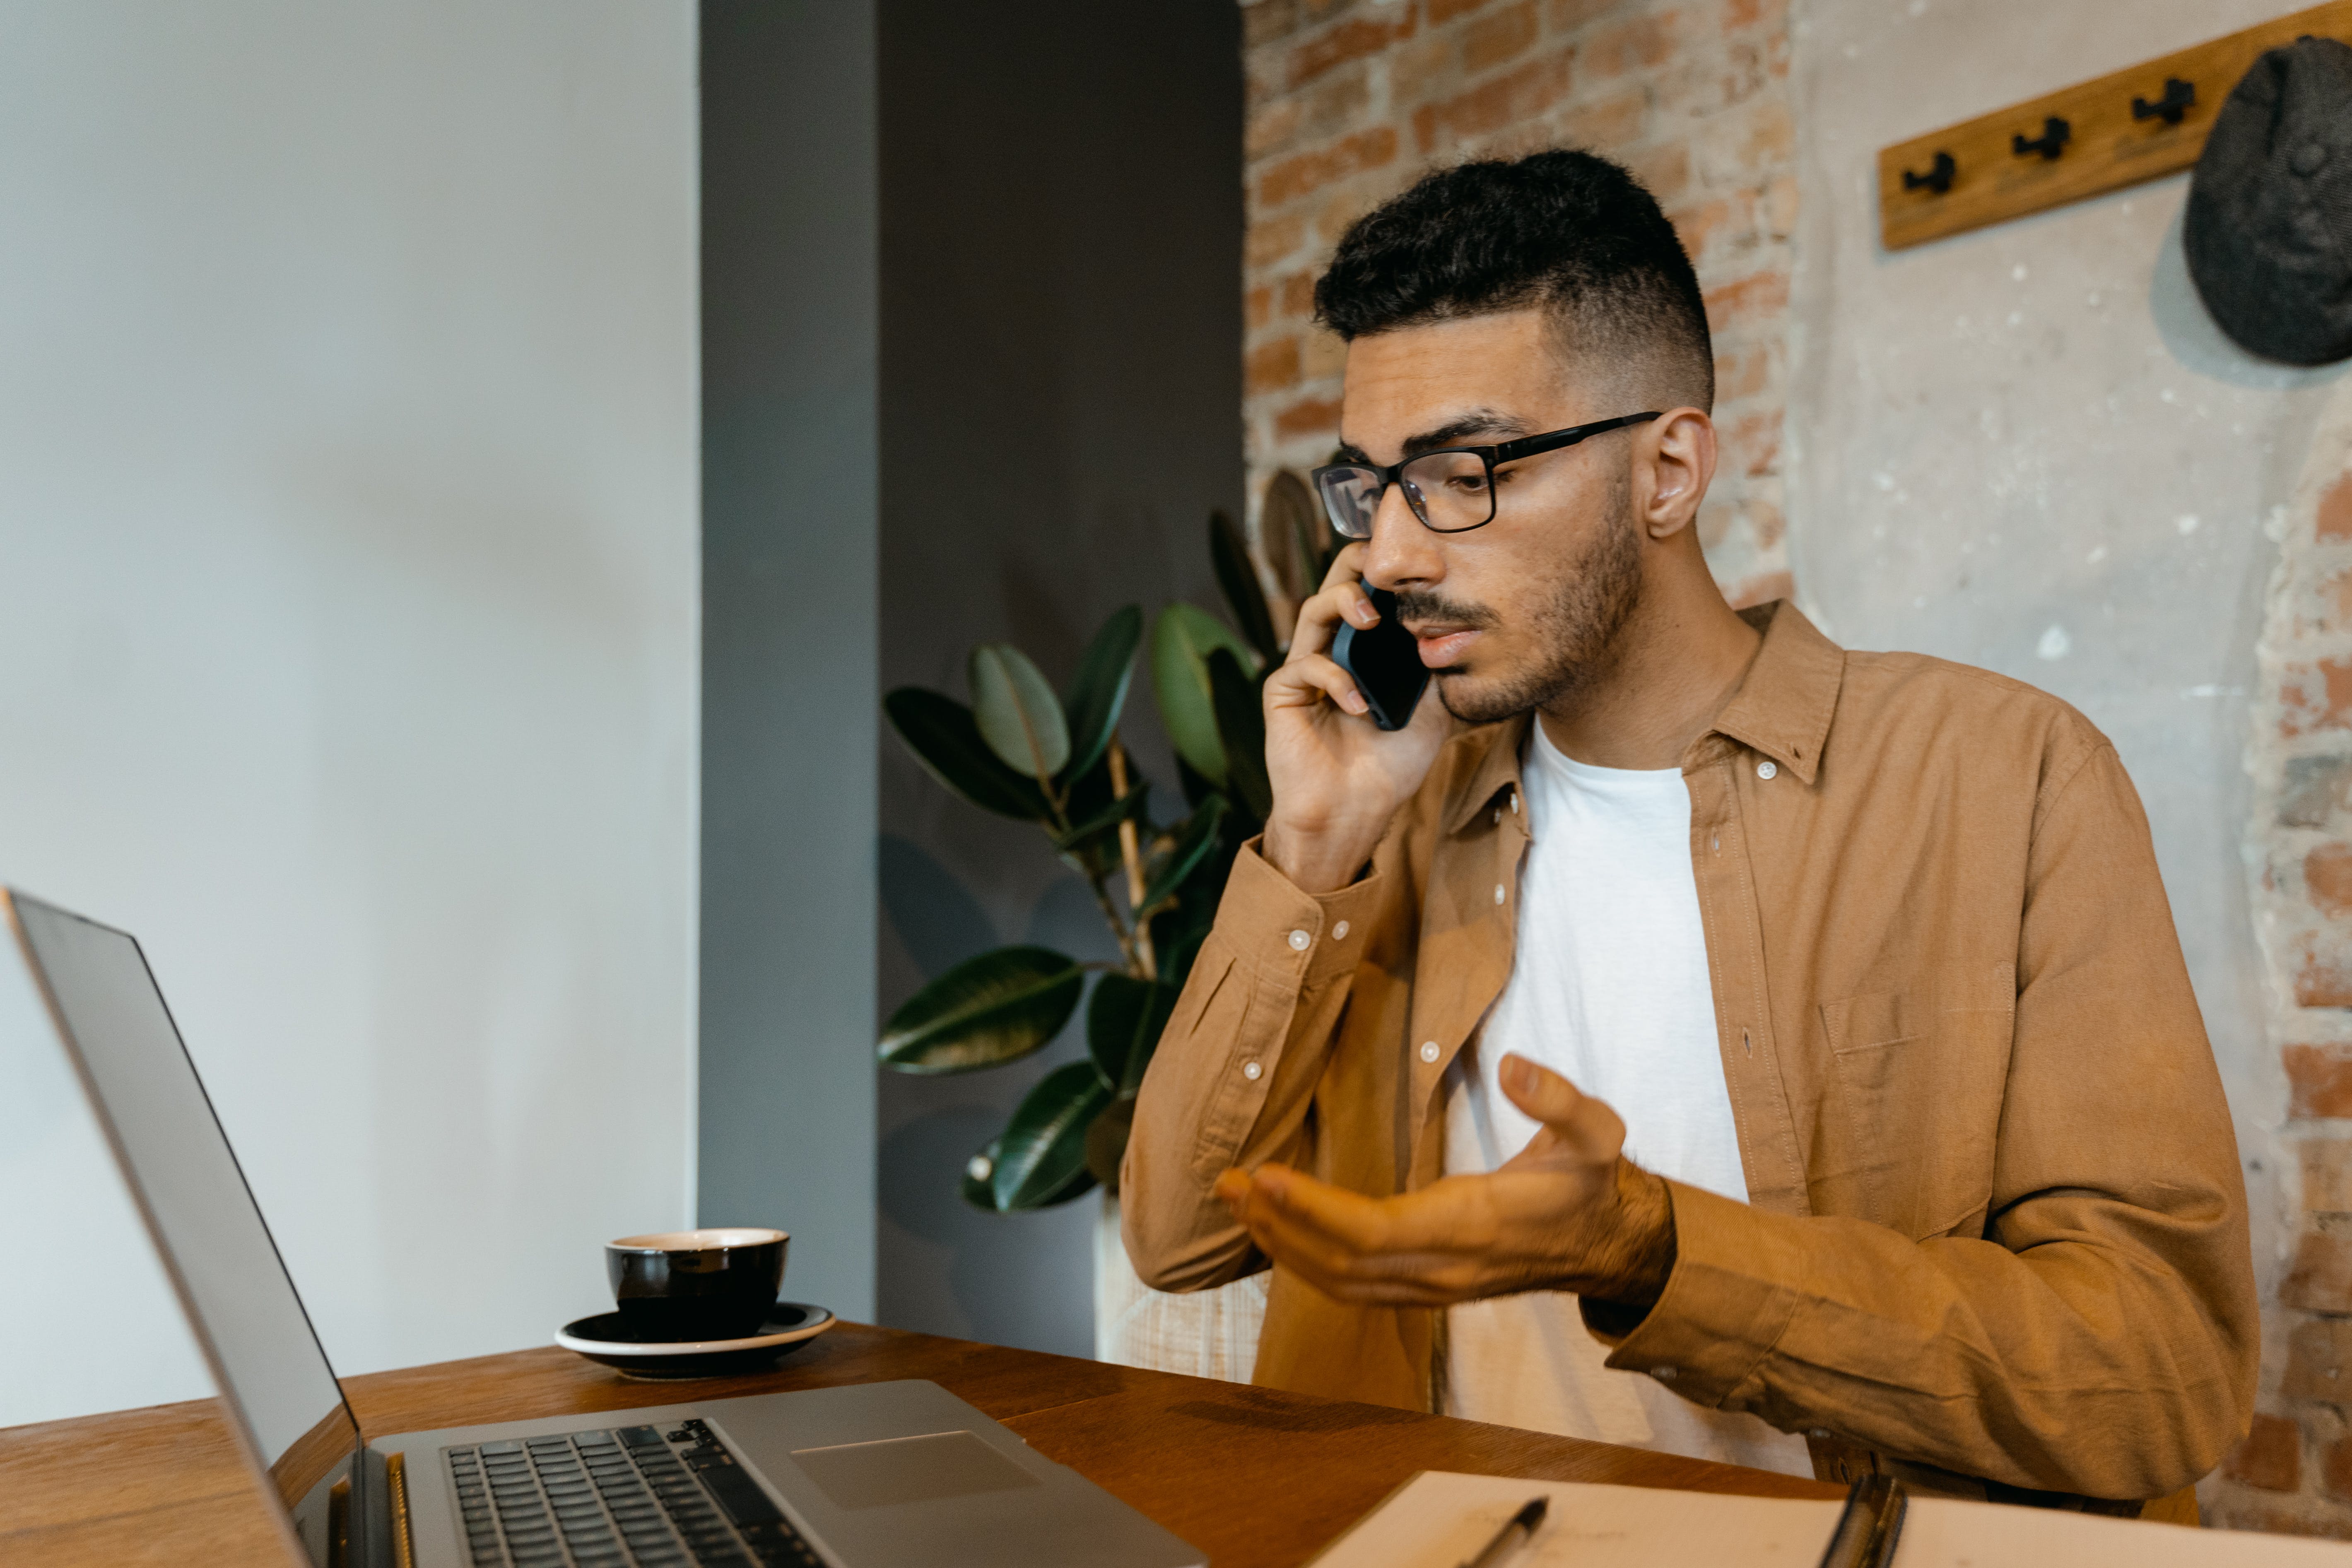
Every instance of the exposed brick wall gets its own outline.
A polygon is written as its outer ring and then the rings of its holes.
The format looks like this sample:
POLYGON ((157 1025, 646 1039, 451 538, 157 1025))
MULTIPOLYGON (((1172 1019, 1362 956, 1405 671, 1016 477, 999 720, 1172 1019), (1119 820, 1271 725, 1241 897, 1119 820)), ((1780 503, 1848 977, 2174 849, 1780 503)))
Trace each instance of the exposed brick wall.
POLYGON ((2278 1213, 2291 1254, 2256 1262, 2276 1282, 2264 1304, 2266 1351, 2259 1411, 2251 1434, 2201 1492, 2210 1523, 2352 1539, 2352 394, 2341 395, 2325 421, 2296 501, 2273 523, 2282 553, 2268 595, 2248 757, 2256 785, 2249 843, 2255 918, 2269 967, 2270 1037, 2279 1051, 2285 1092, 2284 1126, 2250 1138, 2245 1150, 2250 1200, 2260 1213, 2278 1213))
MULTIPOLYGON (((1256 0, 1244 5, 1247 79, 1244 420, 1254 496, 1276 471, 1323 462, 1336 438, 1343 351, 1311 323, 1311 286, 1346 226, 1437 162, 1556 145, 1583 146, 1627 163, 1661 199, 1696 262, 1716 336, 1723 463, 1700 525, 1711 567, 1735 604, 1789 593, 1781 481, 1792 232, 1798 216, 1785 0, 1256 0)), ((2200 1489, 2208 1523, 2352 1539, 2352 391, 2323 426, 2314 472, 2277 525, 2283 560, 2270 593, 2250 762, 2257 784, 2248 852, 2258 924, 2270 967, 2271 1043, 2279 1052, 2284 1124, 2248 1134, 2249 1198, 2294 1244, 2263 1259, 2265 1350, 2259 1413, 2248 1437, 2200 1489)))
POLYGON ((1311 323, 1311 287, 1345 226, 1433 163, 1559 144, 1586 148, 1627 163, 1660 199, 1685 240, 1706 293, 1717 358, 1721 467, 1699 523, 1710 564, 1738 605, 1788 593, 1781 466, 1790 236, 1797 216, 1784 0, 1258 0, 1244 6, 1247 82, 1244 415, 1254 495, 1279 468, 1305 470, 1327 459, 1337 436, 1342 345, 1311 323))

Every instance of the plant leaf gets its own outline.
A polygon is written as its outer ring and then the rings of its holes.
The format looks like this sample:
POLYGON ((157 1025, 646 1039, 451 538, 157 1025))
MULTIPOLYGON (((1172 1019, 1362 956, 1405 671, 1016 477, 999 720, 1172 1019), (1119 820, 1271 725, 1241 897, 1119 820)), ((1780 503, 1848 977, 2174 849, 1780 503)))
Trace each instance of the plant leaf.
POLYGON ((1000 762, 982 739, 971 710, 944 695, 922 688, 906 687, 891 691, 883 701, 886 716, 908 750, 934 779, 976 806, 1016 820, 1035 821, 1050 816, 1047 803, 1037 784, 1000 762))
POLYGON ((1010 767, 1042 781, 1055 778, 1070 758, 1070 739, 1060 701, 1036 666, 1012 645, 999 643, 976 646, 970 658, 969 675, 978 731, 991 750, 1010 767))
POLYGON ((1279 470, 1266 487, 1261 507, 1259 532, 1262 551, 1274 575, 1277 591, 1296 605, 1318 591, 1324 571, 1316 542, 1319 533, 1329 531, 1322 510, 1307 483, 1294 470, 1279 470))
POLYGON ((1226 761, 1216 728, 1212 690, 1205 665, 1207 653, 1219 647, 1232 648, 1245 670, 1255 671, 1255 657, 1225 625, 1194 605, 1177 602, 1162 610, 1152 630, 1151 673, 1163 725, 1180 756, 1202 776, 1222 788, 1226 779, 1226 761))
POLYGON ((996 1162, 1002 1152, 1002 1135, 992 1139, 968 1162, 961 1174, 960 1184, 961 1194, 966 1202, 981 1209, 997 1212, 991 1181, 996 1162))
MULTIPOLYGON (((1047 1194, 1026 1206, 1033 1209, 1041 1209, 1058 1205, 1076 1199, 1097 1185, 1095 1178, 1083 1161, 1083 1139, 1081 1161, 1064 1185, 1047 1194)), ((1099 1112, 1095 1120, 1099 1121, 1099 1112)))
POLYGON ((1212 649, 1207 661, 1211 680, 1214 715, 1228 763, 1227 788, 1240 805, 1262 823, 1270 816, 1271 795, 1265 760, 1266 735, 1260 686, 1246 674, 1229 648, 1212 649))
POLYGON ((1102 836, 1114 832, 1121 822, 1131 819, 1141 821, 1144 817, 1149 788, 1149 782, 1133 782, 1125 798, 1114 800, 1107 808, 1055 839, 1055 847, 1061 853, 1077 853, 1102 836))
POLYGON ((1119 973, 1106 973, 1099 978, 1087 1004, 1087 1026, 1089 1053, 1107 1089, 1117 1094, 1132 1096, 1139 1087, 1143 1070, 1177 1000, 1176 988, 1119 973))
POLYGON ((1189 874, 1217 844, 1217 828, 1227 808, 1223 796, 1213 795, 1187 820, 1176 842, 1148 885, 1141 908, 1149 910, 1174 893, 1189 874))
POLYGON ((1135 655, 1142 638, 1143 620, 1139 606, 1128 605, 1107 620, 1083 656, 1064 702, 1071 753, 1066 771, 1070 777, 1083 775, 1104 752, 1116 730, 1130 684, 1135 655))
POLYGON ((1155 921, 1153 929, 1159 972, 1163 982, 1181 990, 1213 921, 1213 909, 1200 912, 1187 907, 1190 900, 1180 898, 1176 905, 1155 921))
POLYGON ((1093 1178, 1115 1195, 1118 1190, 1118 1170, 1130 1135, 1136 1102, 1132 1096, 1117 1099, 1095 1118, 1087 1133, 1087 1168, 1093 1178))
POLYGON ((1117 803, 1111 790, 1108 763, 1098 759, 1095 766, 1074 777, 1066 771, 1062 781, 1065 795, 1062 803, 1065 819, 1076 826, 1054 837, 1054 846, 1059 858, 1091 884, 1112 873, 1119 858, 1114 811, 1117 803))
POLYGON ((1210 518, 1210 546, 1214 574, 1244 637, 1265 662, 1275 660, 1281 654, 1264 590, 1244 538, 1232 518, 1222 510, 1213 510, 1210 518))
POLYGON ((1041 1207, 1076 1196, 1094 1182, 1086 1166, 1086 1134, 1096 1115, 1112 1101, 1089 1059, 1055 1068, 1035 1085, 1016 1110, 998 1142, 991 1182, 996 1207, 1006 1211, 1041 1207))
POLYGON ((1181 753, 1175 759, 1182 795, 1187 809, 1196 809, 1210 797, 1219 793, 1220 786, 1205 777, 1185 762, 1181 753))
POLYGON ((968 1071, 1008 1062, 1032 1053, 1055 1037, 1076 1006, 1083 985, 1083 970, 1068 956, 1039 946, 998 948, 961 963, 917 991, 887 1021, 877 1049, 882 1065, 900 1071, 929 1075, 968 1071))
POLYGON ((1229 808, 1223 813, 1213 841, 1150 921, 1160 982, 1181 991, 1192 963, 1213 921, 1234 860, 1243 843, 1259 829, 1244 811, 1230 808, 1229 797, 1218 796, 1228 801, 1229 808))

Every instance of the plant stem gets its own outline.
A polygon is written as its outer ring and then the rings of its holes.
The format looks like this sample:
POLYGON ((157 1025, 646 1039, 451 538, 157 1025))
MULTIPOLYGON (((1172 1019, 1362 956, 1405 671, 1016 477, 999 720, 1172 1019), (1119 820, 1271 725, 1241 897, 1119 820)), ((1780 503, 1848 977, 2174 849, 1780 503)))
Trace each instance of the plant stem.
POLYGON ((1121 966, 1123 973, 1137 974, 1141 968, 1141 963, 1135 947, 1133 938, 1126 922, 1122 921, 1101 879, 1088 878, 1089 885, 1120 950, 1124 961, 1121 966))
MULTIPOLYGON (((1119 822, 1118 837, 1128 885, 1129 907, 1134 910, 1134 955, 1141 972, 1139 977, 1148 980, 1157 979, 1156 962, 1147 920, 1139 909, 1146 892, 1137 826, 1130 816, 1119 822)), ((1108 758, 1116 800, 1124 800, 1129 790, 1124 750, 1115 734, 1109 742, 1108 758)))

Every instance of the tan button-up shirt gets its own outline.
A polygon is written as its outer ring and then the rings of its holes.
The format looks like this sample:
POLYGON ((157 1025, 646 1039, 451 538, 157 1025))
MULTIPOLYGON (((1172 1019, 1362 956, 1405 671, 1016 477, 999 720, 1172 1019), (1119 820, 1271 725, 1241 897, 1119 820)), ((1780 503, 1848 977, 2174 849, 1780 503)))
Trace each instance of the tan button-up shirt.
MULTIPOLYGON (((1843 652, 1787 605, 1749 613, 1766 638, 1733 698, 1682 761, 1716 1017, 1750 1202, 1669 1184, 1679 1255, 1662 1298, 1609 1357, 1695 1401, 1812 1436, 1822 1468, 1838 1474, 1847 1453, 1910 1471, 2114 1500, 2158 1498, 2209 1472, 2249 1421, 2260 1345, 2243 1192, 2230 1120, 2136 795, 2110 742, 2066 704, 2009 679, 1916 655, 1843 652)), ((1441 1078, 1499 996, 1514 963, 1517 879, 1529 837, 1517 801, 1526 717, 1455 736, 1352 886, 1309 897, 1246 847, 1144 1082, 1120 1188, 1128 1247, 1143 1279, 1162 1289, 1204 1289, 1268 1267, 1209 1189, 1222 1169, 1278 1160, 1369 1195, 1421 1187, 1443 1174, 1441 1078)), ((1255 1373, 1261 1384, 1428 1409, 1443 1366, 1441 1312, 1341 1305, 1276 1267, 1255 1373)))

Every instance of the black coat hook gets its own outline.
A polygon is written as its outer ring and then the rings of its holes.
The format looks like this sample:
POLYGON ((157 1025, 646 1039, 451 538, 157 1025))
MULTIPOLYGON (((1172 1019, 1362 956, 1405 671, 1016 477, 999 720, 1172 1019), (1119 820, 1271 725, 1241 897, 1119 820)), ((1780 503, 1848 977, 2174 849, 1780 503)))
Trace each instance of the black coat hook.
POLYGON ((2197 100, 2195 84, 2177 78, 2168 78, 2161 98, 2152 102, 2136 95, 2132 104, 2133 118, 2137 121, 2160 118, 2168 126, 2179 126, 2197 100))
POLYGON ((2062 117, 2051 116, 2045 119, 2042 134, 2039 139, 2029 139, 2021 133, 2012 133, 2013 153, 2020 157, 2037 153, 2046 160, 2056 160, 2072 136, 2071 124, 2062 117))
POLYGON ((1954 184, 1958 166, 1953 155, 1947 151, 1937 151, 1929 172, 1923 174, 1906 169, 1903 173, 1903 186, 1906 191, 1927 189, 1939 195, 1948 193, 1954 184))

